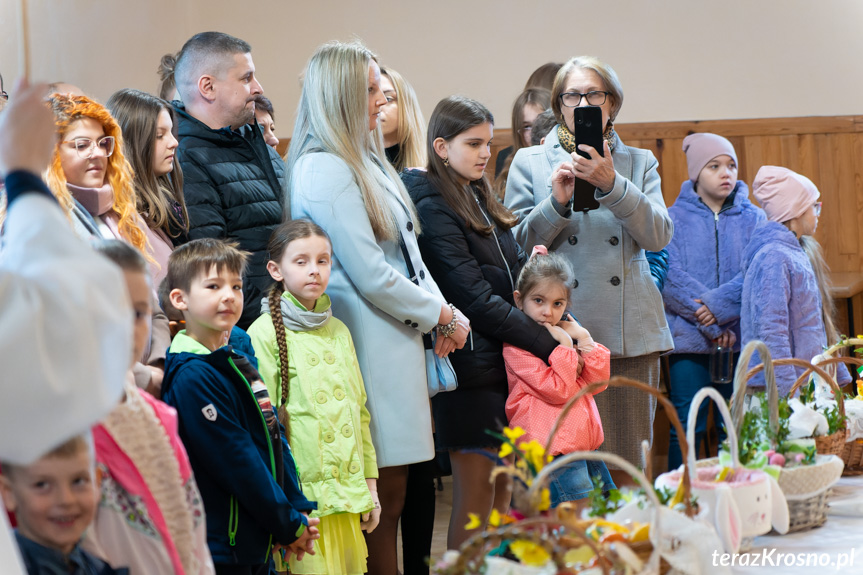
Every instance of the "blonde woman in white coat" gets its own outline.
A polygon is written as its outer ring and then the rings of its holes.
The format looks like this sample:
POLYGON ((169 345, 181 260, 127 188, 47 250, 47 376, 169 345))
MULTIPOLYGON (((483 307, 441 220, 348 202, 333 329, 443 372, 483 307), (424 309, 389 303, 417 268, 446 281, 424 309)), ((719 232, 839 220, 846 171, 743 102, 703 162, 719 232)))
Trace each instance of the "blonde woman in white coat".
MULTIPOLYGON (((570 296, 583 326, 612 352, 611 375, 625 376, 659 386, 659 354, 674 347, 660 295, 650 273, 644 250, 659 251, 669 243, 674 229, 662 196, 657 161, 651 151, 625 146, 612 127, 623 102, 623 91, 615 71, 610 66, 594 57, 583 56, 571 59, 559 71, 552 87, 552 107, 559 125, 549 133, 543 145, 520 149, 512 162, 504 202, 520 219, 513 231, 525 250, 541 244, 571 260, 576 273, 570 296), (575 108, 592 105, 601 108, 604 157, 591 147, 582 145, 582 151, 591 154, 589 159, 575 153, 574 126, 575 108), (579 197, 578 201, 595 200, 595 209, 584 211, 571 209, 576 177, 592 185, 588 198, 579 197)), ((595 398, 605 429, 605 442, 601 449, 619 455, 639 466, 641 440, 651 440, 655 401, 635 390, 617 388, 595 398)), ((618 485, 632 482, 628 475, 613 469, 612 476, 618 485)))
POLYGON ((334 255, 328 292, 335 313, 352 332, 368 398, 372 434, 380 470, 378 485, 382 510, 381 522, 373 534, 367 534, 369 572, 378 575, 397 575, 397 523, 403 506, 408 464, 432 459, 434 451, 422 335, 439 327, 456 329, 449 337, 438 337, 436 351, 442 357, 465 344, 470 323, 458 310, 446 303, 424 265, 416 241, 418 225, 415 209, 397 174, 386 159, 377 119, 386 100, 380 86, 380 70, 375 55, 359 43, 322 45, 308 62, 287 164, 287 194, 292 218, 307 217, 322 227, 332 239, 334 255), (410 280, 400 243, 402 237, 419 283, 410 280))

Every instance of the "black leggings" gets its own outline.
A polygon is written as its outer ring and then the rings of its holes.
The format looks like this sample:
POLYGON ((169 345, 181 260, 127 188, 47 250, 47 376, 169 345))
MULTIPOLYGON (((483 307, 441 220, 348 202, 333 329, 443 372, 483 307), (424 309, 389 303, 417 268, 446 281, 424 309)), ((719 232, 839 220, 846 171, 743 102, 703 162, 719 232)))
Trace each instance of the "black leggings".
POLYGON ((434 528, 435 504, 435 474, 433 462, 422 462, 408 466, 407 489, 405 503, 401 516, 402 546, 404 575, 429 575, 428 559, 430 555, 434 528))

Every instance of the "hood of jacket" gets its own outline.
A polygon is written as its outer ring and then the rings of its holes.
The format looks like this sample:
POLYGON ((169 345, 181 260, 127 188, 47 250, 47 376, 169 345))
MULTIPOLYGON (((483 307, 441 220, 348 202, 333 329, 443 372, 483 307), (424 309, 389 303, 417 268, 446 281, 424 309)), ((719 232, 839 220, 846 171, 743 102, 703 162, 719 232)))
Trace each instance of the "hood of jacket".
POLYGON ((428 171, 421 169, 404 170, 400 175, 402 180, 409 192, 411 198, 416 205, 421 201, 431 197, 436 196, 443 198, 442 194, 432 185, 428 177, 428 171))
POLYGON ((214 130, 187 112, 183 103, 179 101, 172 102, 178 117, 178 140, 182 141, 183 137, 193 137, 220 146, 243 146, 242 138, 254 139, 256 135, 254 132, 261 133, 255 124, 247 124, 234 131, 229 126, 214 130))
MULTIPOLYGON (((705 204, 695 190, 694 184, 691 180, 687 180, 682 183, 680 192, 673 205, 680 209, 696 213, 700 213, 706 210, 712 214, 712 210, 705 204)), ((738 180, 734 188, 721 209, 722 213, 730 215, 744 211, 746 209, 755 207, 749 199, 749 189, 745 182, 738 180)))
POLYGON ((767 221, 758 226, 753 232, 749 243, 744 251, 742 266, 744 271, 749 268, 754 259, 765 246, 774 242, 779 243, 788 248, 802 251, 798 238, 790 230, 780 223, 767 221))

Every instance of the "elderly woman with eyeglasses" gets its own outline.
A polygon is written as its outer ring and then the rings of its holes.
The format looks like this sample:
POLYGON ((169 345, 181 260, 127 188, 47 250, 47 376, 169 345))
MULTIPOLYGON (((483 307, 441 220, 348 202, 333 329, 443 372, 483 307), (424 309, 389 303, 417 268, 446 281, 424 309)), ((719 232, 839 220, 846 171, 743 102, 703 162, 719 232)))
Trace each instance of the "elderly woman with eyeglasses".
MULTIPOLYGON (((645 251, 659 251, 671 241, 673 226, 662 197, 657 160, 650 151, 624 145, 612 126, 623 104, 623 90, 614 69, 594 57, 581 56, 571 59, 558 72, 552 88, 552 107, 558 123, 541 146, 520 149, 511 164, 504 202, 520 219, 513 231, 526 251, 540 244, 569 258, 576 271, 570 295, 579 320, 595 339, 612 350, 611 375, 630 377, 658 387, 660 354, 673 348, 660 293, 652 278, 645 251), (589 146, 579 146, 589 157, 577 154, 574 133, 575 108, 593 105, 601 110, 604 143, 602 153, 589 146)), ((641 462, 640 443, 646 438, 651 444, 655 401, 633 389, 613 388, 595 397, 606 433, 602 450, 618 454, 638 466, 641 462)), ((619 472, 612 472, 615 482, 632 483, 619 472)))

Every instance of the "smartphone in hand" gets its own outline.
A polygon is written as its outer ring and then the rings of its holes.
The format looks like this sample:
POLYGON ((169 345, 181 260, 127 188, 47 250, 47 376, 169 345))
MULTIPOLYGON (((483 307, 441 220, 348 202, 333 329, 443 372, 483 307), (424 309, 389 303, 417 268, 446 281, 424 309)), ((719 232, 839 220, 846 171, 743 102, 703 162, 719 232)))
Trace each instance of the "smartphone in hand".
MULTIPOLYGON (((574 107, 574 118, 576 150, 579 155, 589 159, 590 155, 577 147, 581 145, 587 145, 593 147, 600 155, 604 157, 602 121, 602 110, 599 106, 574 107)), ((595 197, 595 186, 576 177, 572 210, 586 212, 600 208, 599 204, 595 197)))

